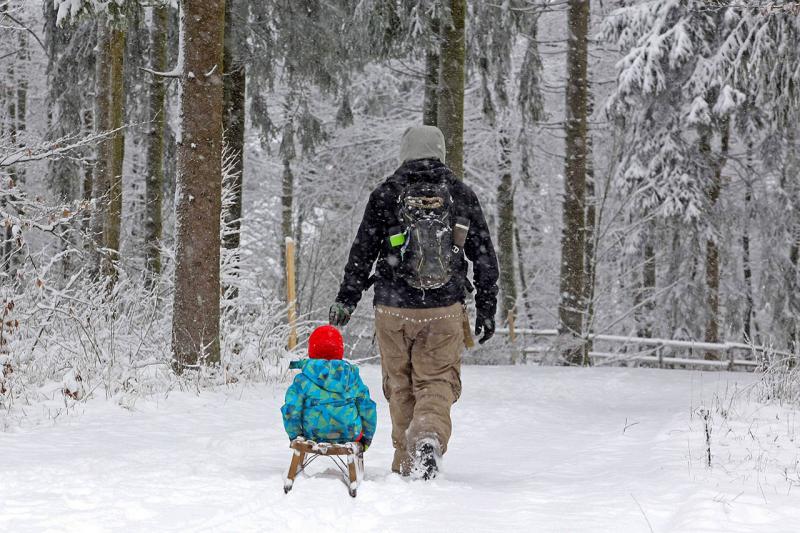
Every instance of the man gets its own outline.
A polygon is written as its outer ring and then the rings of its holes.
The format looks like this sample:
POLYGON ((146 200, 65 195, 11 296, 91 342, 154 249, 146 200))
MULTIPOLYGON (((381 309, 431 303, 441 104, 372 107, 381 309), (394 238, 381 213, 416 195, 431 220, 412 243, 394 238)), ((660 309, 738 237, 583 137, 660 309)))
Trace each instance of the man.
POLYGON ((472 262, 477 315, 475 331, 482 344, 494 335, 498 270, 497 261, 487 225, 475 193, 454 175, 445 164, 445 144, 442 132, 434 126, 410 127, 403 136, 400 153, 401 166, 372 192, 351 250, 337 298, 330 310, 330 323, 341 327, 348 322, 364 291, 375 281, 376 333, 381 355, 384 393, 389 403, 392 422, 392 439, 395 450, 392 471, 429 480, 437 475, 441 455, 446 451, 451 432, 450 408, 461 394, 460 364, 463 347, 473 345, 465 305, 466 293, 473 288, 467 279, 467 259, 472 262), (369 275, 377 258, 374 277, 369 275))

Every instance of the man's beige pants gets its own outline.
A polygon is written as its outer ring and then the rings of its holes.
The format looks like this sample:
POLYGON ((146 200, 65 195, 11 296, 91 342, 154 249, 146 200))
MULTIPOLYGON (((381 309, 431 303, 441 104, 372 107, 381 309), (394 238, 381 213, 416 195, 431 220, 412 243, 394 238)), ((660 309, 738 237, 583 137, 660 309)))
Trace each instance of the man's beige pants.
POLYGON ((426 309, 408 309, 383 306, 376 306, 376 334, 381 355, 384 394, 389 403, 392 426, 392 439, 395 452, 392 468, 395 472, 408 473, 411 463, 410 454, 419 438, 436 437, 444 454, 451 434, 450 408, 461 394, 460 366, 462 351, 465 345, 465 327, 466 313, 461 303, 452 306, 426 309))

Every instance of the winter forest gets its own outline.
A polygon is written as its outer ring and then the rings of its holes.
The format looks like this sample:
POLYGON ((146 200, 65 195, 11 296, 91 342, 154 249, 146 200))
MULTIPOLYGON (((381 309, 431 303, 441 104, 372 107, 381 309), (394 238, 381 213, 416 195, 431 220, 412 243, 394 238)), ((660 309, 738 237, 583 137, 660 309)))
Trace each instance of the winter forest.
MULTIPOLYGON (((800 427, 800 105, 800 3, 787 0, 0 0, 0 529, 11 531, 73 530, 372 531, 794 531, 800 517, 800 427), (327 322, 370 193, 398 168, 401 137, 410 126, 436 125, 444 133, 447 165, 479 198, 498 260, 497 333, 491 341, 463 352, 463 396, 453 407, 453 436, 442 477, 423 485, 389 475, 393 447, 370 288, 343 329, 346 359, 357 364, 378 406, 377 438, 365 456, 358 499, 351 500, 333 471, 309 468, 290 495, 279 492, 291 454, 280 423, 282 396, 293 375, 288 362, 305 356, 309 332, 327 322), (72 476, 78 487, 50 486, 49 477, 72 476)), ((475 298, 466 296, 470 317, 475 318, 475 298)))

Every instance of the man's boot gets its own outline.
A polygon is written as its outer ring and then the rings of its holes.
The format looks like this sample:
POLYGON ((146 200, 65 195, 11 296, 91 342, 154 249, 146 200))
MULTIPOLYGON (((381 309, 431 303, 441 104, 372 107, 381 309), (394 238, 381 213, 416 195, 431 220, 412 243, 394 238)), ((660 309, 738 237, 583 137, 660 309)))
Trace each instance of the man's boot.
POLYGON ((405 476, 409 476, 412 468, 412 458, 405 449, 395 449, 392 465, 392 472, 405 476))
POLYGON ((434 437, 426 437, 417 441, 415 448, 413 459, 412 476, 419 479, 428 480, 435 478, 438 474, 441 460, 441 447, 438 440, 434 437))

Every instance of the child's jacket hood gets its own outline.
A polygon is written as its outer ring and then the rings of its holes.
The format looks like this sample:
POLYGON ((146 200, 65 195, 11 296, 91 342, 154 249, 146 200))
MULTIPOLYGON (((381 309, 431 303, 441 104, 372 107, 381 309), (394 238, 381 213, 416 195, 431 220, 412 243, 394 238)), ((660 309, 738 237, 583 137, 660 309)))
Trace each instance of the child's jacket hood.
POLYGON ((290 363, 290 368, 301 370, 304 375, 317 386, 327 391, 341 394, 346 398, 352 397, 357 390, 356 386, 359 380, 359 372, 357 367, 343 360, 302 359, 290 363))

